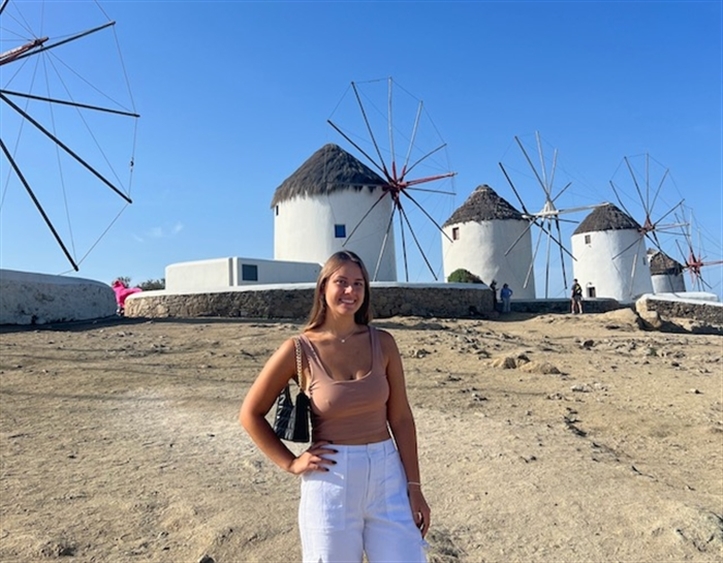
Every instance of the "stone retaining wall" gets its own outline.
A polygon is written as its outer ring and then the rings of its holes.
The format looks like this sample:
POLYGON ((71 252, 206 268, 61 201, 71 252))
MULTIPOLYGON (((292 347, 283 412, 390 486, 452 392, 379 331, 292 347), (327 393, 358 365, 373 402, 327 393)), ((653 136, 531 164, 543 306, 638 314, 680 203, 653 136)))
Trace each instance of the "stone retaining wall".
MULTIPOLYGON (((154 318, 176 317, 181 318, 208 317, 275 318, 304 319, 310 310, 314 291, 313 284, 300 284, 296 287, 286 286, 281 288, 221 290, 207 293, 170 294, 164 291, 148 291, 130 296, 126 302, 126 316, 154 318)), ((411 316, 449 318, 483 317, 494 315, 492 292, 488 288, 470 284, 417 285, 413 284, 386 284, 372 287, 375 318, 387 318, 395 316, 411 316)), ((569 299, 544 299, 546 300, 512 301, 511 308, 513 312, 535 314, 570 313, 570 303, 569 299)), ((613 299, 594 299, 584 301, 584 313, 602 313, 625 307, 613 299)))
MULTIPOLYGON (((539 300, 511 301, 511 308, 512 312, 539 314, 562 314, 571 313, 571 303, 570 299, 537 299, 539 300)), ((594 299, 588 299, 583 301, 583 314, 590 314, 603 313, 631 306, 623 305, 616 300, 611 298, 596 298, 594 299)))
POLYGON ((723 303, 718 302, 700 301, 682 301, 666 299, 656 299, 653 297, 648 296, 641 299, 636 302, 636 311, 641 315, 648 313, 657 313, 660 317, 667 318, 676 318, 693 319, 701 323, 712 326, 723 327, 723 303))
MULTIPOLYGON (((314 292, 313 284, 297 287, 240 289, 207 293, 170 294, 163 291, 146 291, 130 296, 125 303, 125 314, 129 317, 163 318, 168 317, 221 317, 305 319, 310 311, 314 292)), ((386 318, 399 315, 408 316, 451 318, 477 317, 491 314, 493 310, 493 300, 492 291, 485 287, 473 286, 469 284, 420 285, 410 284, 397 284, 376 287, 372 284, 373 317, 386 318)))

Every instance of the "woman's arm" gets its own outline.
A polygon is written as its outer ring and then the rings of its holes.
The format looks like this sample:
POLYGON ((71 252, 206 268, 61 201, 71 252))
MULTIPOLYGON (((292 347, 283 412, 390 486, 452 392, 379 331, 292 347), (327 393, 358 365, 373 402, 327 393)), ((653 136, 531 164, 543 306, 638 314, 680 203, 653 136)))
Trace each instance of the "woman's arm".
POLYGON ((408 401, 402 362, 397 345, 392 335, 384 331, 379 331, 382 348, 386 363, 386 369, 390 390, 390 394, 387 407, 387 416, 392 433, 396 443, 407 478, 410 503, 414 518, 424 537, 429 529, 431 511, 422 493, 417 444, 416 428, 411 408, 408 401))
POLYGON ((333 450, 324 447, 325 443, 314 444, 299 456, 295 456, 276 435, 272 427, 266 419, 266 415, 274 404, 278 396, 294 375, 296 370, 295 346, 292 339, 287 339, 268 360, 248 392, 241 406, 239 418, 241 424, 262 452, 279 467, 294 474, 300 474, 307 471, 318 470, 326 471, 326 465, 331 463, 320 455, 333 453, 333 450))

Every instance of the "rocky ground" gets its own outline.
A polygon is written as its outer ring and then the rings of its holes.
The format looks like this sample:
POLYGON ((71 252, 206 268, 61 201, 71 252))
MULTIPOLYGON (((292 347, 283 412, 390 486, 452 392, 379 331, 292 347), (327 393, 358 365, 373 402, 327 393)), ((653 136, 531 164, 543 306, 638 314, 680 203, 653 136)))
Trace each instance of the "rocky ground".
MULTIPOLYGON (((721 562, 723 558, 723 341, 719 330, 672 319, 648 331, 631 310, 595 315, 512 315, 492 320, 448 320, 396 317, 375 323, 395 336, 404 357, 410 399, 417 420, 424 489, 433 510, 429 557, 431 562, 721 562)), ((238 408, 249 385, 276 346, 301 328, 301 324, 230 319, 154 320, 120 318, 111 321, 32 328, 0 328, 0 561, 27 562, 54 560, 108 562, 283 562, 300 560, 296 516, 298 482, 280 471, 257 451, 237 422, 238 408)))

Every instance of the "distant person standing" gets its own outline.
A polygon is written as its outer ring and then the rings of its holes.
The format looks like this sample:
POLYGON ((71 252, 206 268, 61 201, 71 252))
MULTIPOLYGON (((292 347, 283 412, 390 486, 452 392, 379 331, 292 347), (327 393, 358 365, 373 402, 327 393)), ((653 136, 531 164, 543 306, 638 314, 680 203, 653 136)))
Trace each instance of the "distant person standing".
POLYGON ((497 284, 496 280, 492 280, 492 281, 489 286, 493 293, 493 311, 497 312, 497 284))
POLYGON ((509 288, 508 284, 504 283, 502 288, 500 291, 500 296, 502 303, 502 312, 507 313, 511 312, 511 307, 510 303, 513 292, 511 288, 509 288))
POLYGON ((571 288, 571 310, 572 314, 582 314, 582 299, 583 293, 582 286, 579 284, 577 279, 573 279, 573 284, 571 288))

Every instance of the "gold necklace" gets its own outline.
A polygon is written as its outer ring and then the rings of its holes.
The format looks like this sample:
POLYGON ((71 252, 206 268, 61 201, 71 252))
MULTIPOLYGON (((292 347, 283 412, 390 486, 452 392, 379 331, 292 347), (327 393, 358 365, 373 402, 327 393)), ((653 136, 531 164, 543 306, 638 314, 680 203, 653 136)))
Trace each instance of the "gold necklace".
POLYGON ((356 326, 350 333, 343 338, 342 338, 335 334, 331 331, 327 330, 327 332, 335 338, 337 339, 343 344, 345 343, 347 339, 354 335, 357 331, 358 329, 356 326))

